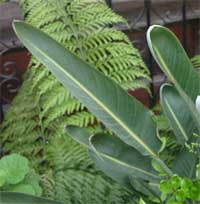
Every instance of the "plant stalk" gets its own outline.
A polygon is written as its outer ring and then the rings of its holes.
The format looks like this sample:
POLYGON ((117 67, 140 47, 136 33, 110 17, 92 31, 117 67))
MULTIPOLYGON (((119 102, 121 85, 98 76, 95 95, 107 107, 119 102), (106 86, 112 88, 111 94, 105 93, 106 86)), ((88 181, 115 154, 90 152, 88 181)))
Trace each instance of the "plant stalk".
POLYGON ((166 173, 169 177, 173 176, 173 173, 162 160, 158 157, 157 159, 156 157, 156 160, 160 165, 162 168, 166 173))

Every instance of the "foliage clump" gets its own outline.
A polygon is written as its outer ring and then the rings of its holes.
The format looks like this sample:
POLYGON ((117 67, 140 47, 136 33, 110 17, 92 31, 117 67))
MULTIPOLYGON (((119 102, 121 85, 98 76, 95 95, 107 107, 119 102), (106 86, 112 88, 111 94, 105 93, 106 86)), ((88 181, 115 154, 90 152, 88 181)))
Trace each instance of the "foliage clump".
POLYGON ((188 202, 191 203, 198 203, 196 202, 200 201, 200 178, 193 180, 186 178, 182 178, 176 175, 174 175, 174 176, 167 180, 162 180, 160 184, 160 189, 162 193, 161 195, 161 199, 167 204, 183 204, 188 202))
POLYGON ((13 192, 26 193, 31 195, 40 196, 42 195, 42 190, 39 184, 40 177, 36 174, 34 170, 29 167, 29 161, 24 157, 20 155, 16 154, 10 154, 12 155, 4 156, 0 161, 0 191, 6 191, 13 192))
MULTIPOLYGON (((5 118, 0 136, 5 153, 17 152, 29 158, 31 163, 42 176, 43 195, 53 199, 60 200, 68 204, 81 203, 105 203, 109 204, 122 203, 132 203, 130 194, 118 185, 94 169, 93 164, 84 148, 72 141, 67 135, 64 128, 66 124, 71 125, 77 125, 81 127, 86 127, 92 132, 102 131, 101 123, 76 99, 69 93, 45 67, 33 57, 28 70, 25 75, 23 84, 19 92, 5 118), (84 191, 85 195, 81 197, 84 191)), ((139 79, 143 78, 149 80, 149 71, 140 56, 138 50, 134 48, 125 34, 113 27, 118 23, 127 24, 125 20, 120 16, 114 13, 106 4, 104 0, 33 0, 21 0, 20 3, 23 10, 26 22, 27 22, 47 33, 58 42, 88 63, 92 65, 102 73, 119 84, 125 89, 143 87, 148 89, 145 82, 139 79)))
MULTIPOLYGON (((106 127, 111 129, 115 134, 111 135, 104 132, 91 135, 87 129, 74 126, 66 126, 67 133, 76 141, 88 148, 90 156, 96 165, 97 168, 121 184, 136 192, 141 196, 140 203, 189 203, 199 201, 199 141, 200 123, 199 106, 200 102, 199 91, 200 79, 193 67, 190 60, 174 34, 166 28, 159 26, 153 26, 149 28, 147 36, 150 49, 154 57, 171 80, 172 84, 165 84, 161 86, 160 93, 161 102, 164 113, 175 136, 176 145, 179 146, 179 152, 174 156, 172 165, 170 167, 162 157, 161 153, 163 149, 163 142, 159 135, 158 129, 151 112, 138 101, 130 96, 119 86, 111 80, 104 76, 96 70, 91 68, 88 64, 71 54, 69 50, 65 50, 47 35, 27 24, 17 22, 15 25, 16 32, 21 40, 27 47, 41 62, 45 64, 64 86, 69 88, 74 96, 81 100, 88 108, 92 112, 103 122, 106 127), (67 59, 70 59, 70 66, 65 66, 63 57, 56 59, 46 48, 48 47, 55 48, 57 53, 64 54, 67 59), (111 97, 103 91, 107 90, 117 96, 117 100, 110 102, 111 97), (91 78, 95 79, 91 87, 89 82, 91 78), (39 45, 41 40, 43 41, 43 46, 39 45), (43 52, 48 56, 44 58, 43 52), (34 33, 34 38, 29 37, 34 33), (187 80, 186 84, 183 79, 187 80), (84 76, 80 73, 84 72, 84 76), (169 193, 173 195, 165 195, 169 193), (35 51, 35 46, 38 51, 35 51)), ((132 198, 138 203, 137 197, 132 198)))

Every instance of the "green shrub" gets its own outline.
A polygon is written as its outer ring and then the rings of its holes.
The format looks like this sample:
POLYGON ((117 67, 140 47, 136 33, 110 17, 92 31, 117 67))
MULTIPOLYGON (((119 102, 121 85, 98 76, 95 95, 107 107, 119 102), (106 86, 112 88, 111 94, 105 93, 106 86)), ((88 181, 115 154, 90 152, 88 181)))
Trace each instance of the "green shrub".
MULTIPOLYGON (((200 122, 199 107, 200 79, 181 45, 173 33, 166 28, 159 26, 152 26, 148 31, 147 38, 150 49, 156 61, 171 80, 172 84, 164 84, 161 89, 161 102, 164 112, 175 135, 177 144, 180 146, 180 151, 175 157, 171 168, 167 165, 160 155, 162 149, 161 141, 158 134, 156 125, 152 117, 152 113, 148 110, 138 101, 127 94, 121 87, 63 47, 47 35, 31 26, 24 23, 15 22, 15 30, 21 40, 25 45, 39 60, 45 64, 60 81, 77 98, 110 129, 113 131, 113 135, 108 135, 104 133, 100 133, 91 135, 88 131, 83 128, 72 126, 67 126, 67 131, 74 139, 88 148, 92 159, 95 163, 97 168, 101 170, 124 186, 138 192, 142 198, 141 203, 170 203, 174 204, 191 203, 199 202, 200 197, 199 178, 199 158, 200 122), (190 147, 195 145, 195 149, 190 147)), ((139 202, 135 196, 134 201, 139 202)))

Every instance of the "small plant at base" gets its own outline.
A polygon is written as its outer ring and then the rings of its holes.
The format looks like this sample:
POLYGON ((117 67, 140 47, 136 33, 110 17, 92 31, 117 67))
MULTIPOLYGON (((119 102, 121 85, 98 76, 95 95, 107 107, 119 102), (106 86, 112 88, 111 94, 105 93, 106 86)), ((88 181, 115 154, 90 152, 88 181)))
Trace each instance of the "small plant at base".
POLYGON ((16 154, 10 154, 12 155, 4 156, 0 161, 0 191, 6 191, 13 192, 26 193, 31 195, 40 196, 41 196, 42 192, 42 190, 40 186, 39 185, 39 177, 33 170, 29 168, 29 164, 28 160, 24 157, 20 155, 16 154))
POLYGON ((162 180, 160 184, 161 196, 162 201, 165 201, 166 204, 175 204, 194 203, 198 203, 199 200, 200 202, 200 179, 191 180, 191 179, 186 178, 182 178, 176 175, 175 175, 170 178, 171 179, 166 180, 162 180))

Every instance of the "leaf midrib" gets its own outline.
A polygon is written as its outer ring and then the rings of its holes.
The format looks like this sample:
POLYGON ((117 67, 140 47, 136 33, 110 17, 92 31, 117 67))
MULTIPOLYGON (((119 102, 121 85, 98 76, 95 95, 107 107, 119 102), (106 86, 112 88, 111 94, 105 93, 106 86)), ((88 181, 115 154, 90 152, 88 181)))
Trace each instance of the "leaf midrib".
POLYGON ((178 120, 171 107, 167 100, 165 98, 165 102, 168 108, 170 113, 178 127, 179 127, 180 131, 187 142, 188 139, 187 134, 184 129, 183 129, 181 124, 178 120))
POLYGON ((129 134, 130 135, 140 144, 141 144, 146 151, 150 153, 149 154, 156 158, 157 156, 143 141, 139 139, 139 137, 128 128, 118 117, 105 106, 104 105, 104 104, 95 97, 92 93, 88 91, 86 87, 85 87, 81 84, 71 75, 62 68, 62 66, 61 66, 49 57, 43 52, 35 46, 34 45, 33 43, 29 42, 24 38, 23 37, 23 41, 26 41, 27 44, 29 44, 43 56, 44 56, 63 72, 65 74, 78 86, 97 103, 102 109, 106 111, 108 115, 112 116, 112 118, 122 126, 129 134))
MULTIPOLYGON (((155 46, 151 48, 154 50, 152 50, 156 57, 157 58, 158 56, 159 60, 156 60, 161 62, 158 62, 158 63, 161 68, 162 68, 163 65, 163 68, 168 75, 171 80, 174 84, 181 96, 182 94, 183 98, 183 100, 184 98, 186 102, 188 97, 189 99, 192 103, 193 103, 192 99, 186 94, 184 89, 181 86, 178 81, 174 78, 170 69, 161 56, 158 49, 155 46)), ((198 130, 200 131, 200 125, 199 118, 192 107, 190 106, 192 105, 188 104, 188 107, 192 113, 193 118, 196 122, 198 130)))
POLYGON ((114 157, 112 157, 108 155, 101 152, 100 153, 101 155, 106 158, 116 163, 118 163, 123 166, 131 169, 134 169, 135 171, 142 172, 142 173, 147 175, 150 176, 154 177, 155 179, 159 179, 159 178, 158 176, 151 173, 149 173, 149 172, 139 168, 132 165, 127 164, 129 163, 122 162, 122 160, 119 160, 114 157))

